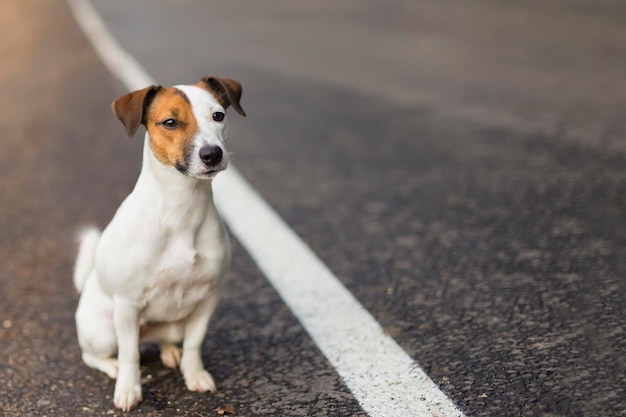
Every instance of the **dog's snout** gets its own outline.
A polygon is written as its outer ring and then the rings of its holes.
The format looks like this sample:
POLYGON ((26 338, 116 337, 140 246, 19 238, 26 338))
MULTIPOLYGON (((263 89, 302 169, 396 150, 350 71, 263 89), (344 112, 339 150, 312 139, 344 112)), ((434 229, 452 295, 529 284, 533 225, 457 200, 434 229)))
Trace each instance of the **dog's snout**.
POLYGON ((212 166, 216 165, 220 163, 223 157, 223 153, 222 149, 218 146, 214 145, 205 145, 200 149, 199 154, 201 160, 208 166, 212 166))

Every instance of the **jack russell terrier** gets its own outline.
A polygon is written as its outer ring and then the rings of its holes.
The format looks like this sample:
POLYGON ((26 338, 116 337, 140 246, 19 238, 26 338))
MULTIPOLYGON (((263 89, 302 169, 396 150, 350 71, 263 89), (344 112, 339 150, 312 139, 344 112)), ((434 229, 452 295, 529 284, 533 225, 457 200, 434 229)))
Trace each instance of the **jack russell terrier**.
POLYGON ((83 362, 115 379, 114 405, 127 412, 142 400, 140 377, 140 343, 160 344, 162 364, 172 368, 180 366, 187 388, 197 392, 216 391, 214 380, 202 365, 201 348, 210 318, 216 307, 220 293, 220 281, 230 265, 230 248, 227 235, 213 202, 211 183, 216 174, 227 168, 228 158, 224 146, 229 130, 225 109, 230 106, 244 117, 246 112, 240 107, 241 83, 231 79, 207 76, 198 83, 167 88, 152 86, 124 95, 113 102, 112 107, 130 139, 143 123, 146 128, 142 169, 135 187, 119 208, 110 223, 102 232, 93 227, 83 231, 73 280, 81 295, 75 317, 83 362))

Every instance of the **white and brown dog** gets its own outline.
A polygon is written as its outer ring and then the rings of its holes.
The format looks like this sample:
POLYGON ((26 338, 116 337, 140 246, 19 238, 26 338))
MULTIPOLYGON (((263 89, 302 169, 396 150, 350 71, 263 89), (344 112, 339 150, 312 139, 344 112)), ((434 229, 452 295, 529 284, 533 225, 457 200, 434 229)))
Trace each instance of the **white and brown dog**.
POLYGON ((220 282, 230 263, 230 249, 228 238, 213 202, 211 179, 227 167, 228 159, 224 144, 229 132, 225 109, 230 105, 241 115, 246 116, 239 103, 242 91, 240 83, 232 79, 207 76, 195 85, 184 85, 167 88, 153 86, 122 96, 113 102, 113 111, 123 124, 129 137, 133 136, 142 123, 146 128, 142 170, 134 189, 121 205, 110 223, 102 233, 92 227, 83 233, 73 280, 81 295, 76 314, 77 333, 84 363, 116 379, 114 405, 127 412, 141 401, 139 343, 160 343, 162 362, 169 367, 180 367, 189 391, 216 391, 213 379, 202 364, 201 348, 210 318, 216 307, 220 292, 220 282), (182 350, 176 345, 182 342, 182 350))

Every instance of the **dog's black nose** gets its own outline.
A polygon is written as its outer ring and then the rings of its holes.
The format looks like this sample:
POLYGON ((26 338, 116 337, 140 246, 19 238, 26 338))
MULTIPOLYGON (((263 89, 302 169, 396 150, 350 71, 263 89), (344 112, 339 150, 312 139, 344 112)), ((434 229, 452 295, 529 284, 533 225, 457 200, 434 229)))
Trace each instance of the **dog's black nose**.
POLYGON ((219 164, 222 159, 223 155, 222 149, 218 146, 214 145, 206 145, 201 148, 199 152, 200 159, 208 166, 213 166, 219 164))

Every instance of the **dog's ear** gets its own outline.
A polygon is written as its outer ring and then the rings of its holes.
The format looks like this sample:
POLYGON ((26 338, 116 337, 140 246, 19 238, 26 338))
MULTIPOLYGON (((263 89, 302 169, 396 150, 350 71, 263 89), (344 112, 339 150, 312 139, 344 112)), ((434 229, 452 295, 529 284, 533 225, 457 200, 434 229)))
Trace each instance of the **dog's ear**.
POLYGON ((125 127, 128 138, 132 138, 141 124, 145 122, 144 119, 147 109, 155 95, 162 87, 155 85, 130 93, 124 95, 115 100, 112 104, 112 110, 125 127))
POLYGON ((224 108, 227 108, 230 104, 242 117, 247 115, 240 105, 240 101, 242 92, 242 86, 238 81, 228 78, 221 78, 208 75, 201 80, 200 85, 214 93, 217 99, 224 108))

